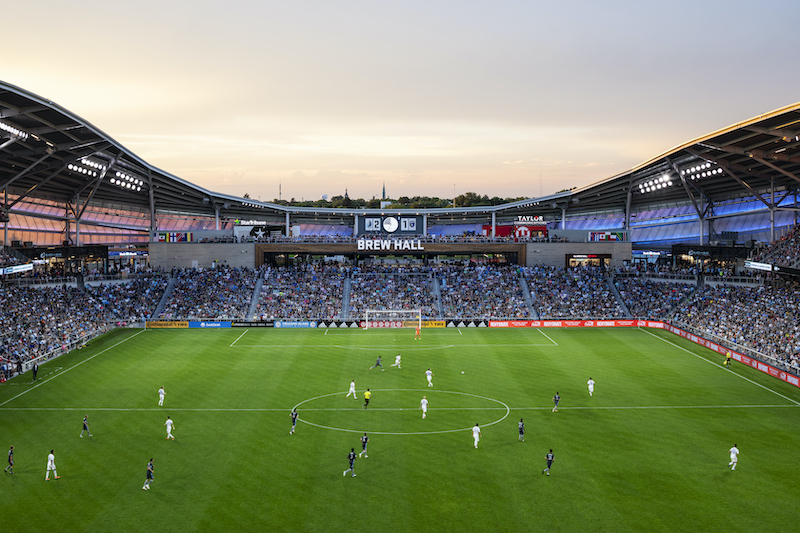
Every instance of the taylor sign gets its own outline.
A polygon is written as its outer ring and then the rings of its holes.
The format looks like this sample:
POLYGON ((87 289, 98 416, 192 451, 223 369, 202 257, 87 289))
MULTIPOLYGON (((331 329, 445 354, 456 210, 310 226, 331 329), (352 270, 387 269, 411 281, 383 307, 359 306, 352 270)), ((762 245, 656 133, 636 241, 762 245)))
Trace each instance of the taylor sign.
POLYGON ((361 239, 357 241, 357 251, 420 251, 424 250, 421 240, 417 239, 406 240, 394 239, 384 239, 380 240, 366 239, 361 239))

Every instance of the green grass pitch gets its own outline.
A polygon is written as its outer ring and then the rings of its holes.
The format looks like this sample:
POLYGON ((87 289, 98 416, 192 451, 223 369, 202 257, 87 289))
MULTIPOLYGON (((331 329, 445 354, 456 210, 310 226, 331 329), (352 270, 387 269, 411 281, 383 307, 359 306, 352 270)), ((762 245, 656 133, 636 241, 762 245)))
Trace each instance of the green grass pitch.
POLYGON ((793 456, 800 447, 800 390, 736 363, 730 371, 721 366, 722 356, 656 329, 425 329, 421 341, 413 341, 413 330, 116 330, 86 347, 41 366, 36 385, 27 374, 0 387, 0 447, 16 446, 15 474, 3 474, 0 492, 0 529, 5 533, 32 531, 303 531, 319 532, 534 531, 559 532, 792 531, 796 527, 793 507, 800 478, 793 456), (342 476, 351 447, 360 452, 359 437, 364 430, 370 435, 369 457, 356 460, 356 478, 342 476), (54 449, 60 479, 44 482, 46 457, 54 449), (142 491, 147 461, 154 457, 155 480, 150 491, 142 491), (736 472, 728 469, 728 450, 735 442, 742 452, 736 472), (175 420, 175 441, 166 441, 164 423, 168 414, 175 420), (556 455, 550 478, 541 474, 550 447, 556 455), (477 422, 483 427, 479 449, 474 449, 470 429, 477 422), (301 420, 292 436, 290 409, 297 404, 301 420), (422 420, 419 403, 424 394, 431 401, 427 420, 422 420), (78 438, 86 413, 94 436, 78 438), (345 397, 351 378, 357 382, 358 400, 345 397), (527 431, 524 444, 518 441, 517 423, 523 417, 527 431), (167 393, 164 407, 157 406, 157 389, 163 385, 167 393), (557 390, 562 397, 559 412, 552 412, 552 397, 557 390), (368 409, 363 409, 363 390, 374 392, 368 409), (385 370, 367 370, 381 354, 385 370), (434 371, 433 388, 426 387, 425 369, 434 371), (585 384, 591 376, 597 383, 592 399, 585 384), (402 353, 402 370, 389 366, 402 353))

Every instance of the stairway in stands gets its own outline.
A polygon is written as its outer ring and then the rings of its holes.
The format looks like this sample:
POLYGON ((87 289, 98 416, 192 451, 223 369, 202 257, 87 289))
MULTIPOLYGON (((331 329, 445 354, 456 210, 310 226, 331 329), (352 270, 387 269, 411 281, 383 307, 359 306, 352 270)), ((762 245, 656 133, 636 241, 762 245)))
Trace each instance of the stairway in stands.
POLYGON ((435 276, 431 276, 431 282, 432 290, 434 298, 435 308, 437 312, 437 318, 441 320, 444 316, 442 304, 441 290, 441 286, 439 278, 435 276))
POLYGON ((626 318, 633 318, 633 317, 624 301, 615 284, 612 275, 608 273, 604 273, 604 277, 606 284, 611 292, 615 297, 618 304, 622 310, 626 318))
POLYGON ((521 269, 518 272, 518 276, 520 287, 524 297, 531 319, 537 320, 540 318, 536 309, 533 304, 533 302, 529 287, 526 279, 521 269))
POLYGON ((264 280, 263 276, 259 271, 259 273, 255 286, 250 304, 248 312, 245 319, 247 321, 252 321, 256 311, 260 298, 262 288, 264 280))
POLYGON ((351 276, 349 272, 348 273, 344 280, 343 285, 342 305, 341 320, 349 320, 350 305, 351 283, 351 276))
POLYGON ((168 301, 177 280, 177 275, 173 276, 171 275, 167 286, 160 300, 158 305, 152 315, 151 315, 150 319, 156 319, 160 316, 168 301))

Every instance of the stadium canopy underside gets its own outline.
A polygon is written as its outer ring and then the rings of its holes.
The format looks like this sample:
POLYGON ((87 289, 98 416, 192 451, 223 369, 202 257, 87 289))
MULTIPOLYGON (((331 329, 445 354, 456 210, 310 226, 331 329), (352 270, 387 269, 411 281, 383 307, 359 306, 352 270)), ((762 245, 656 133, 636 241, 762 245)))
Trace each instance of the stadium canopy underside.
POLYGON ((426 218, 425 228, 512 224, 521 216, 540 217, 551 229, 624 230, 635 245, 667 245, 677 242, 708 242, 724 234, 737 234, 739 240, 773 240, 776 228, 791 226, 797 219, 800 178, 800 103, 770 112, 686 143, 615 176, 570 191, 491 207, 398 210, 299 208, 257 201, 207 190, 149 164, 96 127, 53 102, 12 85, 0 81, 0 218, 4 223, 4 244, 8 246, 12 239, 50 245, 67 241, 73 244, 106 244, 147 243, 157 231, 231 230, 235 220, 253 220, 288 229, 294 225, 352 227, 357 216, 419 215, 426 218))

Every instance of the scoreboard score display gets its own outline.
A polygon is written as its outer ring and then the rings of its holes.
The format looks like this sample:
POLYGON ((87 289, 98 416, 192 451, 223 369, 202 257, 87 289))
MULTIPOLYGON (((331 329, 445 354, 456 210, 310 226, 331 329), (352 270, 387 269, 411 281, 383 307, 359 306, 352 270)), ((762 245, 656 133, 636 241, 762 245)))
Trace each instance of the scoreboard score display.
POLYGON ((423 224, 423 220, 422 216, 392 215, 387 215, 375 216, 365 215, 359 218, 357 233, 359 235, 414 235, 422 233, 423 224))

